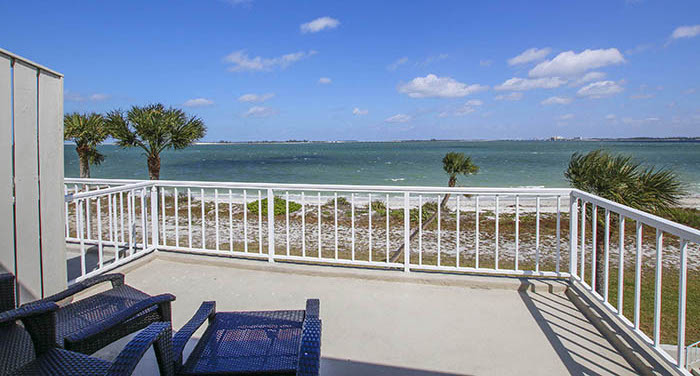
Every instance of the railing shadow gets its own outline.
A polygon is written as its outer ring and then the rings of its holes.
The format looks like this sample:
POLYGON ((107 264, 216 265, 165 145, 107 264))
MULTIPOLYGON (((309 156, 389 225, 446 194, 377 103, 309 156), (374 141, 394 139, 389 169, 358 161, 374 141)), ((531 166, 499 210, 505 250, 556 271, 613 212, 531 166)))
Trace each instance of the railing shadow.
POLYGON ((414 369, 401 367, 362 362, 343 359, 328 358, 324 357, 321 360, 321 375, 326 376, 374 375, 383 376, 467 376, 467 374, 448 373, 435 371, 414 369))
POLYGON ((615 355, 616 351, 599 332, 583 327, 582 323, 590 325, 583 315, 575 314, 575 309, 572 305, 557 301, 559 299, 568 301, 566 297, 550 293, 544 294, 534 291, 529 291, 531 284, 527 279, 520 278, 521 284, 519 291, 520 298, 568 371, 569 375, 602 375, 637 374, 636 370, 621 357, 615 355))

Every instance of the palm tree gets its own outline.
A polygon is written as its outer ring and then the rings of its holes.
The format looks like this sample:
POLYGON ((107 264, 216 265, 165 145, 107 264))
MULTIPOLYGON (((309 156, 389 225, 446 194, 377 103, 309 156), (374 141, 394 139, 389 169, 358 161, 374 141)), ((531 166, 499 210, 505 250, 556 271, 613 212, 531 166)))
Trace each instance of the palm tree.
MULTIPOLYGON (((652 166, 646 167, 626 156, 619 154, 615 155, 603 150, 596 150, 586 154, 574 153, 564 174, 569 184, 573 187, 619 203, 633 208, 657 214, 663 214, 678 204, 684 193, 681 183, 674 172, 668 169, 658 169, 652 166)), ((604 248, 604 231, 603 216, 597 214, 598 220, 596 238, 596 291, 602 294, 603 284, 604 262, 602 253, 604 248)), ((586 215, 590 218, 593 212, 588 208, 586 215)))
POLYGON ((106 120, 112 136, 117 140, 119 145, 123 147, 140 147, 145 151, 150 180, 159 180, 161 160, 160 153, 167 149, 182 149, 190 145, 204 136, 206 132, 206 127, 201 119, 195 116, 188 116, 183 110, 171 107, 167 108, 161 104, 153 104, 142 107, 134 106, 125 114, 120 109, 107 113, 106 120))
MULTIPOLYGON (((449 152, 442 158, 443 170, 449 175, 448 183, 448 187, 455 187, 457 182, 458 175, 465 175, 465 176, 478 173, 479 167, 472 162, 471 157, 466 156, 462 153, 453 152, 449 152)), ((390 261, 393 262, 397 262, 404 250, 406 244, 402 244, 393 254, 390 261)), ((437 218, 437 210, 427 220, 423 222, 421 228, 425 228, 437 218)), ((451 194, 445 194, 440 204, 441 210, 445 210, 451 194)), ((419 232, 419 228, 417 227, 410 233, 409 241, 413 239, 419 232)))
POLYGON ((104 155, 98 152, 97 145, 101 144, 109 135, 102 115, 95 113, 89 113, 81 114, 76 112, 64 115, 64 140, 75 142, 79 160, 80 178, 90 178, 90 164, 99 165, 104 159, 104 155))

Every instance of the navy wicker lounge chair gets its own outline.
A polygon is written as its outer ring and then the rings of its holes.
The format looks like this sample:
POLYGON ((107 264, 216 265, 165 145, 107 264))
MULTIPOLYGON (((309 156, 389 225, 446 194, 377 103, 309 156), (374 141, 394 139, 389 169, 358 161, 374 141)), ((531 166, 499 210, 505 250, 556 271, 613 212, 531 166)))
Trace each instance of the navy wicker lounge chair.
POLYGON ((116 273, 100 275, 74 284, 64 291, 31 304, 53 302, 60 303, 89 288, 103 282, 111 282, 112 288, 60 307, 55 314, 56 321, 55 334, 56 345, 65 349, 86 354, 91 354, 117 340, 146 327, 151 323, 165 321, 171 321, 171 301, 175 300, 174 296, 170 294, 151 296, 124 283, 124 275, 116 273))
POLYGON ((16 309, 0 313, 0 330, 8 333, 7 328, 12 328, 14 335, 20 333, 31 338, 28 343, 13 341, 0 343, 0 347, 7 357, 0 361, 0 374, 5 375, 130 375, 146 351, 153 345, 161 375, 173 375, 174 364, 172 358, 172 331, 170 322, 159 322, 151 324, 132 339, 112 363, 79 353, 58 348, 55 342, 55 321, 59 306, 52 302, 39 302, 25 305, 16 309), (23 359, 23 363, 18 365, 15 359, 23 359), (23 328, 17 321, 24 323, 23 328), (32 355, 27 360, 27 353, 32 355))
POLYGON ((9 273, 0 273, 0 313, 10 310, 15 308, 15 290, 14 275, 9 273))
POLYGON ((173 343, 176 373, 183 375, 235 374, 318 375, 320 366, 321 324, 319 317, 319 299, 308 299, 306 305, 306 310, 245 312, 216 312, 215 302, 204 302, 193 317, 174 336, 173 343), (184 364, 182 358, 185 345, 197 329, 203 324, 205 320, 209 321, 208 327, 184 364))

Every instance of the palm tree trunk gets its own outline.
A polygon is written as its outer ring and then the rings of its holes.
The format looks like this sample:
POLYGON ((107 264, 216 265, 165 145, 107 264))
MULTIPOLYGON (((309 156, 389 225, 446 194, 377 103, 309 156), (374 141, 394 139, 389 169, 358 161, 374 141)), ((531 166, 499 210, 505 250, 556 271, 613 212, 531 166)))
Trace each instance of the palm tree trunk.
MULTIPOLYGON (((409 242, 417 235, 420 229, 424 229, 430 224, 437 218, 437 210, 427 220, 423 222, 421 227, 416 227, 411 233, 409 237, 409 242)), ((403 253, 406 244, 402 243, 400 247, 395 250, 390 258, 391 263, 397 262, 403 253)), ((447 203, 450 197, 450 194, 446 194, 440 204, 440 209, 445 210, 447 206, 447 203)), ((456 178, 450 177, 448 185, 450 187, 454 187, 456 183, 456 178)), ((404 219, 409 221, 410 219, 404 219)))
POLYGON ((78 149, 79 162, 80 178, 90 178, 90 171, 89 158, 86 153, 82 152, 78 149))
POLYGON ((147 163, 148 163, 149 176, 150 180, 159 180, 160 164, 160 156, 158 155, 150 155, 149 154, 147 163))

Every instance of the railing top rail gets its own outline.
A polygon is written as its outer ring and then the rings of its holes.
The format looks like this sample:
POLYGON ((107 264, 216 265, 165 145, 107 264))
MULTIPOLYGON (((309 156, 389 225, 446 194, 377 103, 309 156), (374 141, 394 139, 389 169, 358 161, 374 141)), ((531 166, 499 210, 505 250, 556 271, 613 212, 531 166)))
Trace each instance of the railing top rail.
POLYGON ((229 182, 187 181, 172 181, 158 180, 155 185, 170 187, 190 187, 213 188, 245 188, 250 189, 257 188, 262 189, 289 190, 300 191, 304 190, 321 191, 369 192, 396 193, 412 192, 419 193, 440 193, 469 194, 504 195, 544 195, 561 196, 570 194, 571 189, 567 188, 502 188, 480 187, 438 187, 416 186, 391 186, 369 185, 346 185, 269 183, 229 182))
POLYGON ((666 219, 649 213, 626 206, 604 198, 573 188, 572 193, 574 197, 580 198, 628 218, 639 221, 643 223, 679 237, 688 241, 696 243, 700 243, 700 230, 695 229, 666 219))
POLYGON ((109 188, 66 195, 64 200, 67 202, 75 201, 76 200, 102 196, 114 193, 123 192, 153 186, 155 182, 149 181, 144 181, 140 183, 122 185, 114 187, 109 188))
POLYGON ((91 178, 72 178, 66 177, 64 179, 64 183, 79 184, 95 184, 122 185, 139 183, 147 181, 142 179, 113 179, 91 178))
POLYGON ((4 49, 0 48, 0 54, 4 55, 10 58, 23 63, 31 66, 45 72, 49 73, 58 77, 63 77, 63 74, 62 74, 44 66, 18 55, 4 49))

